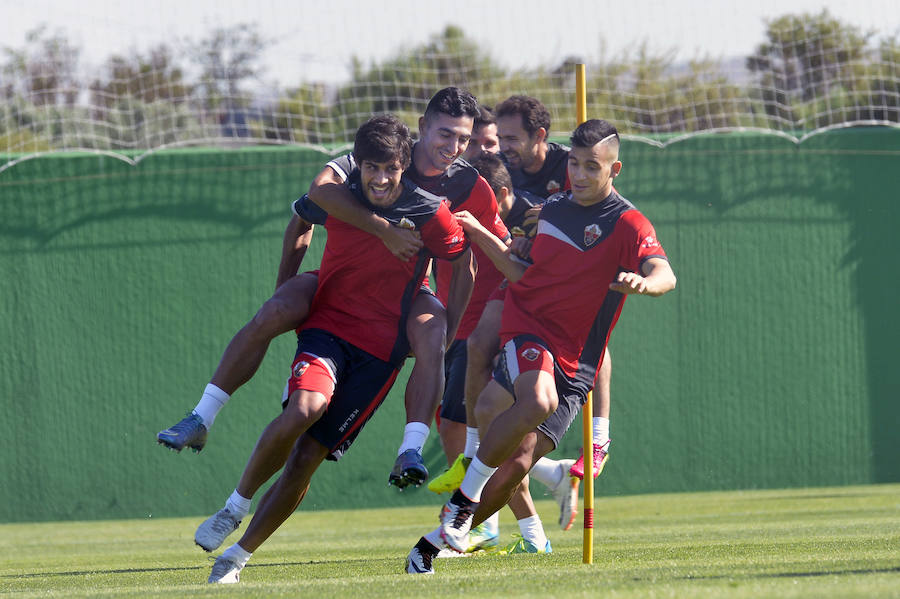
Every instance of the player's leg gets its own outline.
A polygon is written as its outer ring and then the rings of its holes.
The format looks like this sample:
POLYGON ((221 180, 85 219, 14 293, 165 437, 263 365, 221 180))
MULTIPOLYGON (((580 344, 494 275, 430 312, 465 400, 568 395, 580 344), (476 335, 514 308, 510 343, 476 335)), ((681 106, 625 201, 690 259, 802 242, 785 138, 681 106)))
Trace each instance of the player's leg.
POLYGON ((282 411, 263 431, 246 465, 236 489, 227 500, 224 507, 200 525, 195 534, 195 543, 207 551, 215 550, 230 533, 234 531, 249 511, 252 498, 261 486, 284 465, 297 439, 322 417, 334 392, 337 378, 343 367, 344 355, 340 347, 329 335, 314 331, 304 331, 298 342, 298 350, 292 366, 292 376, 289 382, 289 395, 282 411))
POLYGON ((517 521, 521 536, 506 548, 508 553, 536 552, 526 550, 530 547, 542 548, 548 546, 548 539, 541 520, 534 505, 529 486, 529 477, 527 473, 513 493, 508 504, 517 521))
POLYGON ((296 329, 305 319, 317 286, 318 279, 316 273, 303 273, 290 279, 280 286, 269 300, 265 302, 254 316, 230 341, 211 380, 194 410, 179 423, 159 433, 157 437, 159 443, 178 451, 187 446, 198 452, 204 447, 207 435, 217 415, 237 389, 252 378, 262 361, 272 339, 285 332, 296 329))
POLYGON ((287 406, 263 431, 246 465, 236 489, 223 508, 200 525, 195 534, 195 542, 208 552, 216 549, 230 533, 234 531, 249 511, 251 499, 263 484, 268 480, 283 466, 299 436, 324 413, 327 403, 327 397, 321 393, 309 391, 297 391, 292 394, 287 406))
POLYGON ((443 371, 446 342, 446 311, 438 299, 429 293, 420 292, 413 301, 407 324, 407 334, 415 361, 405 392, 406 425, 396 461, 389 477, 389 483, 402 489, 410 484, 418 486, 427 479, 428 473, 420 452, 427 438, 431 421, 443 395, 444 383, 443 371))
POLYGON ((478 323, 466 341, 465 410, 466 423, 464 448, 461 455, 457 454, 456 458, 449 469, 431 481, 428 488, 438 493, 451 491, 459 487, 466 470, 480 443, 477 420, 475 412, 479 396, 490 379, 494 360, 499 344, 499 332, 503 300, 492 300, 487 303, 478 323))
POLYGON ((252 555, 298 507, 309 488, 312 475, 328 454, 328 449, 310 436, 304 434, 296 442, 285 464, 283 472, 262 498, 247 529, 239 541, 228 548, 217 558, 208 581, 223 583, 238 582, 240 570, 246 565, 252 555))
MULTIPOLYGON (((610 420, 610 407, 611 357, 607 347, 596 376, 592 399, 592 432, 593 446, 592 450, 594 479, 599 476, 608 459, 610 444, 609 430, 610 420)), ((584 450, 569 470, 571 476, 583 479, 584 471, 584 450)))

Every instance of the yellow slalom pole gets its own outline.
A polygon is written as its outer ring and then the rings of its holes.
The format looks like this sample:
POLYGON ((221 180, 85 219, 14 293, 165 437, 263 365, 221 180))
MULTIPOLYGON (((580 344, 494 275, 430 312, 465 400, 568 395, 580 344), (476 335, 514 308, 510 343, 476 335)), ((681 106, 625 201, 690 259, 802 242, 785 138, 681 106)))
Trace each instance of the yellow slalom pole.
MULTIPOLYGON (((583 559, 583 564, 593 564, 593 515, 594 511, 593 468, 592 410, 592 393, 588 392, 586 404, 582 407, 583 433, 583 454, 585 466, 584 470, 583 489, 584 500, 583 559)), ((577 121, 579 125, 587 120, 586 99, 585 64, 576 64, 576 109, 577 121)))

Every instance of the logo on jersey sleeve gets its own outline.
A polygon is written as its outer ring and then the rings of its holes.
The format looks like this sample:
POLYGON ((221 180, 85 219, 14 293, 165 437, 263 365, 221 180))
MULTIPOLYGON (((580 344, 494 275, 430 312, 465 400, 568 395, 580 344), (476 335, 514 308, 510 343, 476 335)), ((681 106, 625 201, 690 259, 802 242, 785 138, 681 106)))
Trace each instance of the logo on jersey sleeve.
POLYGON ((650 248, 660 247, 658 240, 654 237, 650 235, 644 237, 641 244, 641 248, 645 249, 650 248))
POLYGON ((537 349, 533 347, 529 347, 524 349, 521 354, 523 358, 530 361, 534 361, 540 356, 541 352, 537 349))
POLYGON ((585 227, 584 232, 584 241, 585 245, 590 246, 594 244, 598 240, 602 234, 602 230, 598 224, 594 223, 585 227))
POLYGON ((554 180, 550 180, 547 184, 546 191, 550 194, 556 193, 560 191, 561 187, 560 183, 554 180))
POLYGON ((305 372, 309 366, 309 362, 305 361, 298 361, 294 366, 292 372, 293 377, 298 378, 302 376, 305 372))
POLYGON ((412 220, 404 216, 400 220, 397 226, 404 229, 415 230, 416 227, 412 220))

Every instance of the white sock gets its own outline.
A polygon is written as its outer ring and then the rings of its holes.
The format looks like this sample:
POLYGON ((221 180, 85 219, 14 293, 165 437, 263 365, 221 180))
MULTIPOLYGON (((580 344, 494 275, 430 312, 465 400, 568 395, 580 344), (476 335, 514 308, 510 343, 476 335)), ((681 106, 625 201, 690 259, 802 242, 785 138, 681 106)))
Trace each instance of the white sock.
POLYGON ((253 552, 248 552, 242 548, 239 544, 235 543, 229 547, 223 552, 221 557, 225 558, 237 563, 241 567, 245 566, 251 557, 253 552))
POLYGON ((472 427, 466 426, 466 442, 464 452, 464 457, 472 459, 475 455, 480 445, 479 433, 477 427, 472 427))
POLYGON ((251 506, 251 498, 246 498, 239 494, 236 489, 231 495, 226 502, 225 507, 227 509, 232 513, 242 518, 248 514, 251 506))
POLYGON ((207 429, 210 429, 219 411, 223 408, 230 398, 230 395, 211 383, 206 386, 200 401, 192 412, 200 416, 207 429))
POLYGON ((533 478, 551 489, 555 488, 561 480, 564 474, 559 466, 559 462, 549 459, 545 457, 541 457, 531 469, 530 474, 533 478))
POLYGON ((545 549, 547 542, 547 538, 539 517, 536 513, 535 515, 518 520, 518 524, 522 535, 525 540, 529 541, 533 544, 540 550, 545 549))
POLYGON ((405 425, 403 440, 397 454, 399 455, 410 449, 414 449, 420 453, 429 434, 429 426, 421 422, 410 422, 405 425))
POLYGON ((440 533, 441 529, 440 526, 432 531, 423 536, 424 538, 436 548, 440 549, 444 547, 445 543, 441 537, 440 533))
POLYGON ((592 417, 592 427, 593 443, 596 445, 603 446, 609 439, 610 420, 608 418, 598 417, 592 417))
POLYGON ((476 455, 469 466, 463 481, 460 486, 460 491, 473 502, 479 502, 481 498, 481 494, 485 485, 497 468, 485 465, 476 455))
POLYGON ((490 516, 485 520, 485 524, 487 524, 491 530, 499 532, 499 511, 490 516))

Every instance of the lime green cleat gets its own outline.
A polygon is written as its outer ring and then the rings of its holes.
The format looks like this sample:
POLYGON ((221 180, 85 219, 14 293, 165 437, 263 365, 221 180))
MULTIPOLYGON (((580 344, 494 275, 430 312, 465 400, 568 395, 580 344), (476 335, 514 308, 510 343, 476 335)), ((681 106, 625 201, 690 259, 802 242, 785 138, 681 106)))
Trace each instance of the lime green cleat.
POLYGON ((464 477, 472 458, 465 458, 463 454, 459 455, 451 466, 440 475, 431 480, 427 486, 428 490, 437 493, 452 492, 459 487, 464 477))
POLYGON ((532 542, 525 539, 520 535, 514 535, 514 541, 511 543, 504 549, 499 552, 503 555, 518 554, 528 553, 535 554, 548 554, 553 552, 552 547, 549 539, 548 539, 544 548, 540 549, 534 544, 532 542))
POLYGON ((498 543, 499 535, 498 527, 490 525, 490 521, 485 521, 471 529, 469 536, 470 545, 466 553, 473 553, 479 551, 490 551, 497 547, 498 543))

